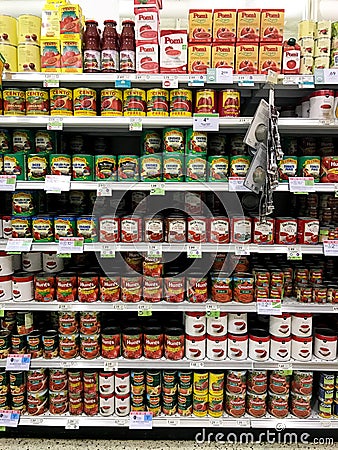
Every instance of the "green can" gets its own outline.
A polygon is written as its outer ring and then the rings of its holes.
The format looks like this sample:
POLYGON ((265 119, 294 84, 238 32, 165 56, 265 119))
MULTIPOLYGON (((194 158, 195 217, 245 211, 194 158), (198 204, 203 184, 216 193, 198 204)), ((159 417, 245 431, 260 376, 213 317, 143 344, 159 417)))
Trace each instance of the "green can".
POLYGON ((12 136, 9 130, 5 129, 1 129, 0 132, 0 153, 11 153, 12 151, 12 136))
POLYGON ((147 370, 146 373, 146 393, 151 396, 158 395, 161 393, 161 371, 147 370))
POLYGON ((162 411, 164 415, 171 416, 175 414, 176 414, 177 410, 177 397, 178 396, 174 395, 163 394, 162 397, 162 411))
POLYGON ((230 158, 229 177, 245 177, 249 169, 251 162, 251 157, 247 155, 231 155, 230 158))
POLYGON ((0 174, 2 174, 4 169, 4 155, 2 154, 0 154, 0 174))
POLYGON ((214 182, 227 181, 228 177, 229 165, 229 160, 228 156, 223 155, 219 156, 208 156, 208 181, 214 182))
POLYGON ((20 394, 18 395, 12 395, 11 408, 16 411, 20 411, 22 413, 26 411, 26 398, 25 394, 20 394))
POLYGON ((135 155, 118 155, 118 181, 139 181, 139 157, 135 155))
POLYGON ((94 163, 94 156, 85 154, 77 154, 72 156, 72 179, 75 181, 92 181, 94 178, 94 169, 93 171, 94 163))
POLYGON ((55 131, 43 130, 39 130, 35 132, 35 149, 36 153, 41 153, 39 152, 47 153, 51 153, 51 152, 55 153, 57 150, 57 138, 56 133, 55 131))
POLYGON ((73 237, 75 236, 76 228, 76 216, 68 215, 70 216, 58 216, 54 217, 54 230, 55 242, 59 242, 59 238, 62 237, 73 237))
POLYGON ((32 232, 33 240, 37 242, 54 242, 54 233, 53 220, 52 216, 46 216, 41 215, 32 217, 32 232))
MULTIPOLYGON (((0 359, 3 359, 7 357, 9 353, 10 347, 10 335, 9 331, 5 330, 1 330, 0 333, 0 359)), ((1 375, 1 371, 0 374, 0 395, 1 393, 1 379, 2 381, 1 375)))
POLYGON ((163 393, 168 395, 170 396, 174 396, 177 392, 177 371, 173 371, 165 370, 163 372, 162 391, 163 393))
POLYGON ((11 409, 9 407, 9 400, 7 396, 8 395, 0 395, 0 409, 3 410, 7 410, 11 409))
POLYGON ((4 160, 3 164, 4 168, 4 175, 16 175, 17 180, 26 180, 26 162, 27 154, 20 152, 22 153, 8 154, 4 154, 4 160))
POLYGON ((200 156, 193 154, 187 154, 185 162, 186 170, 186 181, 190 182, 194 182, 196 181, 201 182, 205 182, 207 179, 207 163, 206 156, 200 156))
POLYGON ((15 238, 28 238, 32 237, 31 222, 31 217, 18 217, 12 216, 11 222, 12 232, 12 237, 15 238))
POLYGON ((192 394, 187 395, 179 394, 178 395, 178 399, 177 412, 182 416, 189 416, 192 414, 193 408, 193 398, 192 394))
POLYGON ((49 162, 48 153, 42 153, 29 154, 27 158, 27 176, 28 180, 35 181, 44 181, 46 176, 48 173, 48 166, 49 162))
POLYGON ((298 172, 299 176, 304 177, 312 177, 314 178, 314 182, 318 183, 320 180, 320 173, 321 161, 320 156, 302 156, 298 158, 299 165, 298 166, 298 172))
POLYGON ((11 341, 12 353, 15 354, 25 354, 26 352, 27 339, 27 335, 25 334, 14 334, 12 333, 11 337, 11 341))
POLYGON ((140 161, 140 177, 141 181, 162 181, 162 155, 158 154, 153 154, 151 155, 145 155, 141 156, 140 161))
POLYGON ((184 162, 185 158, 183 153, 164 153, 163 156, 163 180, 167 182, 181 182, 185 180, 184 171, 184 166, 185 168, 184 162))
POLYGON ((188 129, 186 132, 186 153, 188 154, 201 155, 206 155, 207 151, 208 143, 207 134, 206 132, 198 131, 193 131, 193 129, 188 129))
POLYGON ((70 155, 64 154, 50 154, 49 157, 49 161, 50 171, 51 175, 64 175, 68 176, 71 175, 72 165, 72 159, 70 155))
POLYGON ((193 379, 193 375, 192 371, 179 371, 178 374, 178 390, 179 394, 185 395, 189 395, 192 394, 193 379))
POLYGON ((142 131, 141 140, 141 155, 146 155, 158 153, 161 153, 162 145, 162 139, 161 134, 154 130, 144 130, 142 131))
POLYGON ((112 155, 95 155, 95 181, 117 181, 116 156, 112 155))
POLYGON ((278 167, 279 181, 282 182, 287 182, 289 181, 289 177, 293 177, 297 176, 298 163, 298 159, 297 156, 286 156, 284 155, 282 159, 283 160, 278 161, 278 167))
POLYGON ((33 153, 35 150, 35 139, 33 130, 27 129, 15 129, 13 132, 13 152, 17 153, 18 152, 33 153))
MULTIPOLYGON (((9 385, 7 373, 5 370, 1 370, 3 371, 0 371, 0 395, 6 395, 9 391, 9 385)), ((9 336, 9 332, 5 332, 8 333, 9 336)))
POLYGON ((172 128, 165 128, 163 131, 163 148, 164 152, 177 153, 183 153, 185 148, 185 134, 184 129, 171 127, 172 128))
POLYGON ((158 395, 148 395, 146 396, 147 404, 147 411, 152 412, 153 417, 154 416, 158 416, 160 414, 161 410, 161 396, 160 394, 158 395))
POLYGON ((33 216, 35 212, 34 206, 33 193, 29 191, 18 191, 12 194, 12 212, 13 216, 33 216))

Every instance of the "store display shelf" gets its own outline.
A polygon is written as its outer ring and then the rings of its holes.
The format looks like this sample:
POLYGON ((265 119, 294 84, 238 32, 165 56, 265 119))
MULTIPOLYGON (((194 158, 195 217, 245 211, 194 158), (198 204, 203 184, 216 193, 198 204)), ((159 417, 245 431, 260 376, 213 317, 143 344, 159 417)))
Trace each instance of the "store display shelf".
POLYGON ((319 314, 328 313, 338 313, 338 304, 324 303, 320 304, 312 303, 300 303, 293 299, 284 299, 282 303, 282 312, 295 313, 321 313, 319 314))

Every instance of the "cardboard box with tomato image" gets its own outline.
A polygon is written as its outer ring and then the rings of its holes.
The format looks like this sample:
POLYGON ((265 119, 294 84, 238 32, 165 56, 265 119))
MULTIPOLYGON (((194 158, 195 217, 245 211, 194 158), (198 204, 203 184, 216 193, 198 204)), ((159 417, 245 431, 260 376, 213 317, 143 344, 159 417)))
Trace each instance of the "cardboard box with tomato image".
POLYGON ((41 38, 41 72, 61 72, 61 63, 60 44, 60 40, 56 39, 48 38, 41 38))
POLYGON ((153 43, 158 44, 159 40, 159 19, 158 10, 155 8, 135 8, 135 37, 136 41, 143 41, 149 43, 153 43))
POLYGON ((82 47, 82 43, 81 39, 74 38, 70 40, 68 39, 61 39, 61 72, 66 73, 83 73, 82 47))
POLYGON ((261 9, 239 9, 237 13, 237 42, 254 42, 258 43, 260 38, 260 31, 261 9))
POLYGON ((187 39, 187 30, 160 30, 160 73, 186 73, 187 71, 188 50, 187 39))
POLYGON ((277 73, 281 73, 282 55, 282 45, 277 43, 269 44, 265 43, 261 43, 259 53, 259 73, 262 74, 267 75, 269 70, 277 73))
POLYGON ((221 9, 215 9, 213 16, 213 42, 232 43, 236 42, 237 16, 237 11, 234 9, 227 9, 229 10, 221 9))
POLYGON ((60 34, 60 38, 67 38, 69 39, 75 37, 74 35, 80 35, 82 31, 83 25, 82 9, 79 5, 75 4, 67 4, 59 7, 60 34))
POLYGON ((159 73, 159 59, 158 48, 159 48, 158 44, 141 42, 137 41, 136 44, 136 72, 141 73, 153 73, 151 74, 159 73))
POLYGON ((284 21, 284 9, 262 9, 261 15, 260 38, 260 42, 269 43, 283 43, 284 21))
POLYGON ((211 67, 211 45, 208 43, 201 44, 189 43, 188 50, 188 73, 195 74, 207 74, 207 69, 211 67))
POLYGON ((230 68, 235 69, 235 45, 229 44, 218 44, 214 43, 212 46, 212 68, 230 68))
POLYGON ((258 61, 259 53, 258 48, 259 48, 258 44, 254 43, 250 43, 245 44, 236 43, 236 68, 235 73, 240 74, 258 74, 258 61))
POLYGON ((192 9, 189 12, 189 42, 205 43, 209 42, 210 44, 212 41, 212 23, 213 15, 211 9, 202 10, 192 9))

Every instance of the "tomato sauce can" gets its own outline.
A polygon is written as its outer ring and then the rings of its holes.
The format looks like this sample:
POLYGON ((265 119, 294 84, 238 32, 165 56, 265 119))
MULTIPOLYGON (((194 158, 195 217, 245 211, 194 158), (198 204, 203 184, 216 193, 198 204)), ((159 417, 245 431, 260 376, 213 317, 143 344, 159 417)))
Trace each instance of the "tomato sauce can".
POLYGON ((27 238, 32 237, 31 222, 31 217, 26 217, 22 216, 20 217, 12 216, 11 221, 11 229, 12 227, 11 237, 16 238, 27 238))
MULTIPOLYGON (((292 388, 292 392, 297 393, 303 395, 310 395, 312 394, 313 386, 313 372, 309 371, 294 371, 293 374, 292 385, 291 383, 292 388)), ((322 374, 319 375, 322 376, 322 374)))
POLYGON ((97 302, 99 295, 99 278, 96 273, 88 272, 84 272, 78 276, 78 300, 81 302, 88 303, 97 302))
POLYGON ((185 278, 180 276, 178 272, 168 272, 164 279, 164 301, 172 303, 179 303, 184 301, 185 297, 185 278))
POLYGON ((68 312, 59 312, 58 315, 58 330, 60 334, 66 335, 70 335, 78 331, 79 324, 78 319, 78 315, 76 312, 70 311, 66 311, 68 312))
POLYGON ((115 401, 115 409, 116 415, 121 417, 126 416, 128 416, 130 412, 130 394, 122 395, 120 395, 116 394, 115 401))
POLYGON ((121 242, 142 242, 142 218, 139 216, 133 215, 131 216, 126 216, 121 218, 121 242))
POLYGON ((187 238, 186 227, 186 222, 185 217, 181 214, 174 213, 167 217, 166 222, 165 230, 166 234, 166 241, 169 243, 179 243, 186 242, 187 238))
POLYGON ((128 327, 123 330, 122 335, 122 356, 127 359, 137 359, 141 358, 143 351, 143 335, 139 327, 128 327))
POLYGON ((327 286, 323 285, 313 285, 312 291, 313 297, 313 302, 316 303, 326 303, 327 301, 327 286))
POLYGON ((50 369, 49 372, 49 390, 55 392, 66 390, 68 386, 67 369, 50 369))
POLYGON ((207 348, 206 350, 208 359, 213 360, 222 360, 226 359, 227 355, 227 335, 212 336, 208 335, 207 336, 207 348))
POLYGON ((12 291, 12 278, 11 274, 6 276, 1 276, 0 279, 0 284, 1 288, 0 291, 0 295, 1 301, 6 301, 11 300, 13 296, 12 291))
POLYGON ((82 372, 78 370, 68 370, 68 389, 70 394, 82 394, 83 390, 83 387, 82 372))
POLYGON ((163 242, 164 240, 164 224, 162 216, 158 215, 151 217, 146 217, 144 220, 144 240, 147 242, 152 242, 154 243, 159 242, 163 242))
POLYGON ((247 332, 247 313, 229 313, 228 316, 228 332, 234 334, 243 334, 247 332))
POLYGON ((50 116, 73 116, 73 93, 71 89, 61 88, 51 88, 50 91, 50 116))
POLYGON ((230 359, 235 360, 243 360, 247 359, 248 353, 248 336, 247 334, 241 335, 234 335, 229 333, 228 336, 228 355, 230 359))
POLYGON ((51 175, 64 175, 68 176, 71 175, 72 171, 72 159, 70 155, 62 154, 50 154, 49 157, 49 164, 51 175))
POLYGON ((271 358, 274 360, 283 362, 285 361, 289 361, 291 357, 291 345, 292 337, 290 336, 277 337, 272 335, 271 337, 270 352, 271 358))
POLYGON ((97 394, 98 392, 99 380, 99 373, 95 370, 88 370, 83 372, 83 392, 86 394, 97 394))
POLYGON ((143 276, 143 300, 146 302, 152 303, 156 303, 162 301, 163 297, 163 279, 160 277, 143 276))
POLYGON ((99 343, 100 335, 98 334, 91 334, 93 335, 85 334, 80 334, 80 356, 85 359, 93 359, 99 356, 100 356, 100 347, 99 343))
POLYGON ((47 369, 43 368, 38 368, 40 369, 29 370, 27 373, 27 385, 26 383, 27 392, 43 392, 48 386, 48 380, 47 369))
POLYGON ((105 275, 100 277, 100 288, 99 290, 100 294, 99 298, 101 302, 115 302, 120 300, 121 289, 120 284, 120 276, 116 273, 108 273, 105 275))
POLYGON ((118 155, 118 181, 139 181, 139 157, 135 155, 118 155))
POLYGON ((206 354, 206 335, 198 336, 189 336, 187 333, 185 336, 185 355, 187 359, 192 360, 201 360, 205 358, 206 354))
POLYGON ((270 414, 279 419, 284 418, 288 415, 289 411, 289 395, 282 394, 269 391, 268 398, 268 410, 270 414))
POLYGON ((142 276, 130 274, 125 276, 121 276, 121 299, 123 302, 132 303, 140 302, 142 297, 142 276))
POLYGON ((291 333, 291 314, 287 313, 282 313, 281 316, 272 316, 270 317, 269 326, 269 331, 271 335, 279 337, 286 337, 290 335, 291 333))
POLYGON ((77 278, 76 273, 72 272, 60 272, 56 277, 56 293, 57 301, 62 302, 73 302, 77 300, 77 278))
POLYGON ((56 144, 57 146, 56 137, 56 133, 55 131, 43 130, 39 130, 35 132, 35 149, 36 153, 48 153, 56 151, 56 144))
POLYGON ((98 395, 97 393, 95 394, 84 394, 83 410, 85 415, 90 416, 95 416, 99 414, 99 402, 98 395))
POLYGON ((125 89, 123 95, 123 106, 124 116, 146 116, 146 92, 141 89, 132 88, 134 89, 125 89))
POLYGON ((104 372, 99 372, 99 393, 102 394, 113 394, 115 391, 115 377, 114 372, 108 372, 102 371, 104 372))
POLYGON ((219 317, 207 317, 206 322, 206 331, 209 336, 213 336, 216 337, 221 336, 225 336, 227 333, 228 318, 228 314, 225 312, 220 312, 220 313, 219 317))
POLYGON ((226 377, 226 390, 228 393, 241 394, 245 394, 246 392, 246 371, 239 371, 229 370, 226 377))
POLYGON ((101 116, 123 116, 123 94, 121 90, 113 89, 103 89, 101 92, 101 116))
POLYGON ((75 415, 81 415, 83 412, 83 403, 82 394, 80 393, 70 393, 69 391, 69 413, 71 416, 75 415))
POLYGON ((79 355, 78 354, 79 350, 78 339, 79 336, 77 332, 72 334, 59 334, 59 356, 64 359, 70 359, 74 358, 79 355))
POLYGON ((34 296, 34 275, 30 274, 23 271, 21 272, 16 272, 12 277, 12 287, 13 291, 12 292, 14 301, 23 301, 27 302, 33 300, 34 296))
POLYGON ((87 311, 85 312, 81 312, 80 315, 80 326, 79 330, 81 334, 86 335, 88 335, 99 334, 101 329, 100 314, 99 312, 93 311, 87 311))
POLYGON ((170 91, 170 117, 192 117, 192 91, 184 89, 174 89, 170 91))
POLYGON ((79 88, 74 89, 73 96, 74 116, 96 116, 96 91, 92 89, 86 88, 79 88))
POLYGON ((231 242, 239 244, 250 244, 251 242, 252 219, 248 217, 237 217, 231 217, 231 242))
POLYGON ((268 380, 267 371, 265 370, 250 370, 252 371, 248 371, 247 378, 247 387, 248 393, 250 392, 256 394, 263 394, 267 392, 268 384, 268 380))
POLYGON ((100 415, 105 417, 113 415, 115 410, 115 398, 114 393, 109 393, 111 394, 100 394, 99 399, 99 411, 100 415))
POLYGON ((147 91, 147 116, 154 117, 169 117, 169 107, 168 103, 169 99, 169 92, 164 89, 151 89, 147 91))
POLYGON ((310 361, 312 357, 312 350, 313 340, 312 336, 308 337, 303 337, 294 336, 292 337, 291 352, 291 357, 296 360, 299 361, 310 361))
POLYGON ((266 414, 267 409, 266 398, 267 397, 266 393, 258 395, 258 394, 250 392, 248 392, 246 398, 246 409, 247 413, 256 418, 264 417, 266 414))
POLYGON ((261 221, 258 217, 255 217, 253 221, 253 244, 274 244, 275 229, 275 224, 274 219, 268 217, 265 221, 261 221))
POLYGON ((170 127, 172 128, 165 128, 163 131, 163 149, 165 153, 183 153, 185 148, 185 131, 180 128, 176 128, 170 127))
POLYGON ((330 361, 336 359, 337 355, 337 335, 335 331, 330 329, 323 328, 319 328, 315 330, 314 347, 314 356, 322 360, 330 361))
POLYGON ((187 231, 188 235, 187 237, 187 241, 193 243, 199 243, 206 242, 207 240, 207 219, 203 217, 199 217, 195 216, 193 217, 189 217, 187 220, 187 231))
POLYGON ((116 181, 117 179, 116 155, 95 155, 95 179, 98 181, 116 181))
POLYGON ((249 336, 249 356, 251 360, 258 361, 265 361, 269 359, 270 353, 270 337, 269 333, 263 329, 251 329, 249 336))
POLYGON ((241 417, 245 414, 246 408, 245 409, 246 403, 245 398, 246 398, 245 394, 236 393, 232 393, 226 392, 225 399, 225 410, 229 415, 237 418, 241 417))
POLYGON ((208 240, 213 243, 224 244, 229 243, 230 239, 229 218, 222 216, 218 216, 216 215, 209 219, 209 230, 208 232, 209 236, 208 240))
POLYGON ((236 273, 233 277, 233 297, 234 301, 242 303, 251 303, 254 299, 254 277, 250 274, 240 273, 236 273))
POLYGON ((218 93, 218 110, 220 117, 240 117, 240 92, 232 89, 227 90, 223 90, 218 93))
POLYGON ((312 335, 312 315, 310 314, 305 314, 297 313, 292 315, 291 326, 292 334, 299 337, 304 336, 304 337, 308 337, 312 335))
POLYGON ((208 287, 207 278, 202 275, 198 273, 191 273, 187 278, 187 293, 188 301, 192 303, 202 303, 207 302, 208 298, 208 287))
POLYGON ((163 370, 162 377, 162 393, 165 395, 171 396, 175 396, 177 394, 177 390, 178 376, 177 371, 167 370, 163 370))
POLYGON ((93 181, 94 177, 94 156, 82 154, 72 155, 72 179, 75 181, 93 181))
POLYGON ((4 89, 3 92, 3 107, 4 115, 11 116, 22 116, 26 114, 25 91, 13 89, 4 89))
POLYGON ((193 415, 197 416, 198 417, 203 417, 207 416, 208 410, 208 394, 203 395, 194 393, 193 396, 193 415))
POLYGON ((184 332, 182 328, 178 327, 166 327, 164 334, 164 355, 166 359, 173 360, 181 360, 184 356, 184 332))
POLYGON ((49 115, 49 95, 48 91, 41 89, 26 89, 26 115, 49 115))
POLYGON ((276 244, 289 244, 293 245, 297 243, 297 234, 298 226, 297 219, 290 218, 286 217, 278 217, 275 222, 276 228, 276 235, 275 233, 276 240, 276 244))
POLYGON ((305 217, 301 217, 297 219, 298 227, 297 238, 299 244, 308 244, 310 245, 317 244, 319 239, 319 220, 305 217))
POLYGON ((201 336, 206 334, 206 314, 201 312, 186 312, 185 315, 185 330, 188 335, 193 336, 201 336))
POLYGON ((208 113, 206 114, 211 114, 217 112, 216 101, 216 91, 212 89, 201 89, 196 91, 195 108, 195 113, 199 114, 208 113))
POLYGON ((99 230, 100 228, 99 237, 99 241, 108 243, 111 242, 120 242, 120 217, 110 216, 106 216, 101 216, 99 219, 99 230))
POLYGON ((58 333, 54 330, 48 330, 43 333, 42 337, 43 349, 43 356, 45 359, 49 359, 56 358, 58 355, 58 333))
POLYGON ((119 327, 109 327, 102 330, 101 341, 101 356, 105 358, 111 359, 115 359, 119 357, 121 353, 121 335, 119 327))
MULTIPOLYGON (((0 333, 0 359, 5 359, 9 355, 11 346, 10 332, 6 330, 1 330, 0 333)), ((1 375, 0 377, 0 387, 1 385, 1 375)), ((2 393, 0 388, 0 390, 0 396, 2 393)))
POLYGON ((76 223, 77 235, 78 237, 82 237, 84 238, 84 242, 87 243, 97 242, 98 238, 98 221, 97 217, 91 216, 81 216, 77 218, 76 223))

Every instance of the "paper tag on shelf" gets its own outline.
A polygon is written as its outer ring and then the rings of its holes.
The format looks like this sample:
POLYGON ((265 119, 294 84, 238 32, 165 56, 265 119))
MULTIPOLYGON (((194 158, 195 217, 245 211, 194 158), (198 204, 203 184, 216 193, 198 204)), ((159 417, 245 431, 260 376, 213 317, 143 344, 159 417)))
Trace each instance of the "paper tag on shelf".
POLYGON ((124 418, 120 417, 122 418, 116 418, 114 422, 116 426, 120 427, 124 427, 128 426, 129 422, 129 419, 128 418, 124 418))
POLYGON ((324 83, 327 84, 338 84, 338 69, 331 68, 329 69, 323 69, 324 83))
POLYGON ((149 243, 151 244, 148 244, 147 256, 150 258, 161 258, 162 256, 162 244, 155 244, 149 243))
POLYGON ((187 257, 190 258, 198 259, 202 258, 202 249, 201 244, 187 244, 187 257))
POLYGON ((287 259, 290 260, 302 260, 302 255, 301 246, 288 246, 287 249, 287 259))
POLYGON ((237 77, 238 81, 238 85, 244 87, 253 87, 254 85, 254 79, 253 75, 238 75, 237 77))
POLYGON ((197 87, 201 86, 203 87, 205 83, 205 76, 201 75, 195 75, 191 74, 189 75, 188 76, 188 86, 191 87, 197 87))
POLYGON ((167 89, 177 89, 178 87, 178 76, 176 75, 164 75, 163 77, 162 84, 162 88, 167 89))
POLYGON ((175 427, 180 426, 180 418, 168 418, 167 421, 167 426, 170 426, 175 427))
POLYGON ((111 245, 102 245, 102 247, 100 253, 100 257, 103 258, 115 258, 116 256, 116 247, 111 245))
POLYGON ((109 183, 98 183, 97 192, 97 196, 100 197, 111 197, 112 195, 112 191, 113 189, 111 184, 109 183))
POLYGON ((217 114, 218 115, 206 116, 198 116, 194 115, 193 120, 193 131, 202 131, 204 132, 219 131, 219 115, 217 114))
POLYGON ((250 250, 248 246, 246 245, 235 245, 235 255, 240 256, 245 256, 250 255, 250 250))
POLYGON ((222 427, 223 425, 223 420, 221 419, 213 419, 209 418, 209 426, 212 427, 222 427))
POLYGON ((56 255, 57 257, 62 258, 71 258, 71 254, 69 253, 60 253, 56 255))
POLYGON ((208 310, 207 308, 206 313, 206 317, 211 318, 219 318, 220 316, 220 310, 218 309, 212 310, 208 310))
POLYGON ((278 84, 278 73, 269 69, 268 71, 267 78, 267 83, 276 84, 278 84))
POLYGON ((52 130, 56 131, 58 130, 62 131, 63 129, 63 117, 62 117, 53 116, 48 118, 47 129, 47 130, 51 131, 52 130))
POLYGON ((292 375, 293 370, 292 367, 292 363, 290 362, 287 362, 283 363, 278 363, 278 371, 283 372, 284 375, 292 375))
POLYGON ((116 303, 110 304, 110 309, 114 310, 115 311, 123 311, 127 309, 127 306, 125 304, 121 303, 117 302, 119 303, 116 303))
POLYGON ((289 177, 289 188, 290 192, 313 192, 315 191, 314 182, 314 178, 312 177, 289 177))
POLYGON ((15 191, 16 187, 16 175, 0 175, 0 191, 15 191))
POLYGON ((127 89, 131 87, 131 80, 125 79, 117 79, 115 82, 115 88, 127 88, 127 89))
POLYGON ((60 367, 63 368, 75 368, 79 366, 79 362, 78 361, 70 360, 63 360, 65 361, 60 361, 60 367))
POLYGON ((151 183, 150 186, 150 195, 161 195, 161 196, 165 195, 165 183, 161 182, 157 183, 151 183))
POLYGON ((324 255, 327 256, 338 256, 338 240, 325 240, 324 242, 323 240, 324 250, 324 255))
POLYGON ((31 355, 29 354, 9 354, 7 358, 6 359, 6 371, 14 370, 24 371, 28 371, 30 367, 31 359, 31 355))
POLYGON ((231 68, 216 68, 216 82, 222 84, 233 84, 234 80, 233 73, 233 69, 231 68))
POLYGON ((275 299, 257 298, 257 313, 263 315, 281 315, 282 313, 282 306, 281 299, 275 299))
POLYGON ((32 417, 30 420, 30 424, 33 425, 42 425, 44 423, 44 419, 40 417, 32 417))
POLYGON ((118 369, 118 361, 111 360, 113 361, 104 361, 104 371, 106 372, 113 371, 117 371, 118 369))
POLYGON ((57 253, 65 254, 74 253, 83 253, 84 247, 84 238, 80 237, 60 237, 59 240, 58 246, 57 253))
POLYGON ((338 183, 336 183, 334 184, 335 198, 338 198, 338 183))
POLYGON ((134 411, 130 413, 130 419, 129 428, 132 429, 152 429, 153 425, 153 416, 151 412, 135 411, 134 411))
POLYGON ((248 188, 244 186, 244 182, 245 178, 243 177, 229 177, 229 190, 230 192, 241 191, 249 191, 249 189, 248 188))
POLYGON ((152 310, 151 305, 138 305, 138 316, 141 317, 148 317, 152 316, 152 310))
POLYGON ((244 428, 250 428, 251 426, 251 420, 247 418, 241 418, 243 419, 239 419, 236 421, 237 427, 244 428))
POLYGON ((4 317, 5 308, 6 307, 2 305, 1 307, 4 309, 0 309, 0 318, 3 317, 4 317))
POLYGON ((46 73, 44 77, 43 87, 52 88, 58 88, 59 86, 59 74, 50 74, 46 73))
POLYGON ((9 238, 6 245, 6 252, 29 252, 31 249, 32 244, 33 240, 32 238, 9 238))
POLYGON ((331 420, 321 420, 320 423, 321 423, 321 427, 324 428, 330 428, 332 427, 332 423, 331 420))
POLYGON ((199 368, 203 368, 204 366, 204 362, 202 361, 191 361, 190 364, 190 368, 198 369, 199 368))
POLYGON ((16 428, 18 425, 20 418, 20 413, 19 411, 9 410, 0 410, 0 425, 3 426, 7 427, 16 428))
POLYGON ((72 303, 62 303, 58 305, 58 307, 59 311, 71 311, 72 309, 72 303))
POLYGON ((71 178, 70 176, 60 175, 46 175, 44 186, 44 190, 48 193, 60 193, 64 191, 70 191, 70 186, 71 178))
POLYGON ((129 131, 142 131, 142 118, 140 117, 132 117, 130 118, 129 127, 129 131))
POLYGON ((65 429, 74 430, 76 430, 80 428, 79 423, 79 418, 74 417, 72 418, 67 418, 67 423, 66 421, 65 429))
POLYGON ((283 85, 297 85, 299 81, 299 76, 291 75, 284 75, 283 81, 283 85))

